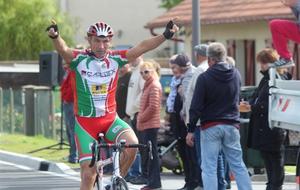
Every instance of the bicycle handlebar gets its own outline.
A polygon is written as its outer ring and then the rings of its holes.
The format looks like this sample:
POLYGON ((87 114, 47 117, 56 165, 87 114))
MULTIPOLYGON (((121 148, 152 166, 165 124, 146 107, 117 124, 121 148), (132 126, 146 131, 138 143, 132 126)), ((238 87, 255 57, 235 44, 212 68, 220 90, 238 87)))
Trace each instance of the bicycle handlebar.
POLYGON ((100 148, 111 148, 115 149, 124 148, 147 148, 147 145, 143 144, 120 144, 122 143, 117 144, 113 144, 107 143, 109 144, 98 144, 97 147, 100 148))
POLYGON ((152 161, 153 157, 152 148, 152 144, 149 140, 147 144, 126 144, 122 142, 116 144, 108 143, 103 144, 103 143, 98 144, 98 143, 96 140, 92 145, 91 147, 92 151, 92 159, 89 165, 89 167, 93 167, 95 165, 96 159, 98 162, 99 158, 99 150, 102 148, 109 148, 116 149, 119 151, 124 148, 148 148, 150 160, 151 159, 152 161))

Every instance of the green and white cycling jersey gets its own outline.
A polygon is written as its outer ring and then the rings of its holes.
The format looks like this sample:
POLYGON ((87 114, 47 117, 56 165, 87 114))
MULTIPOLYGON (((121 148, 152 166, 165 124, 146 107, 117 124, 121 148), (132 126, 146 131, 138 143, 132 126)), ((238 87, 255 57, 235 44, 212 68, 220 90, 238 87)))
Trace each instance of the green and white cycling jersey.
POLYGON ((86 117, 99 117, 104 116, 108 113, 112 113, 116 112, 116 106, 115 95, 117 86, 118 74, 118 69, 128 62, 126 55, 127 50, 122 50, 120 51, 112 51, 107 54, 104 59, 99 59, 88 53, 79 53, 73 61, 71 62, 70 67, 72 71, 72 78, 73 76, 72 86, 74 93, 74 113, 79 116, 86 117))

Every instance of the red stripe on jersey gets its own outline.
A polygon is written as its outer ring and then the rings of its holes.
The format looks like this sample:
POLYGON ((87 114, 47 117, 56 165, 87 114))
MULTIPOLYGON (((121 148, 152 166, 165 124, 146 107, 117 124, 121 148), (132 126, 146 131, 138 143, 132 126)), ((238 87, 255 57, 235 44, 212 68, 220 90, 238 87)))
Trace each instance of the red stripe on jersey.
POLYGON ((106 105, 106 110, 110 113, 116 112, 116 93, 118 77, 118 70, 115 77, 111 82, 110 80, 110 82, 108 90, 109 90, 109 93, 108 93, 105 105, 106 105))
POLYGON ((109 68, 110 64, 109 60, 108 60, 106 56, 104 59, 104 61, 106 64, 107 68, 109 68))
POLYGON ((76 76, 75 71, 71 71, 70 74, 70 78, 71 86, 73 91, 74 107, 74 114, 77 115, 78 115, 78 100, 76 84, 76 76))
POLYGON ((112 50, 114 51, 110 51, 110 53, 112 56, 115 55, 120 55, 121 57, 121 58, 125 59, 128 57, 126 55, 128 50, 112 50))

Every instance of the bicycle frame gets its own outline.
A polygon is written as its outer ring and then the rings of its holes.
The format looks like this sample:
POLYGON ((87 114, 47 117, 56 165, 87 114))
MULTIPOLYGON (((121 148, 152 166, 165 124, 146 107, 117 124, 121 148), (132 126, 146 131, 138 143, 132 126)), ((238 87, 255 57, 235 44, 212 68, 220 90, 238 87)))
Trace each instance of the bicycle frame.
MULTIPOLYGON (((93 156, 91 162, 89 166, 92 167, 96 164, 97 180, 96 179, 98 190, 104 190, 103 177, 103 170, 104 166, 105 166, 112 163, 114 168, 111 180, 113 182, 117 181, 117 178, 119 181, 123 181, 124 186, 124 182, 128 190, 128 188, 126 184, 126 182, 122 177, 120 173, 120 154, 124 148, 147 148, 149 149, 149 153, 150 159, 153 159, 152 150, 152 145, 149 141, 147 145, 143 144, 126 144, 126 140, 120 140, 120 142, 113 144, 104 144, 100 143, 97 141, 94 142, 91 147, 93 156), (112 156, 106 159, 102 160, 101 157, 101 153, 100 149, 102 148, 105 149, 109 148, 113 148, 112 156)), ((103 134, 99 134, 100 140, 101 141, 103 134)))
POLYGON ((120 169, 119 165, 120 165, 119 161, 120 155, 120 151, 117 149, 112 151, 112 156, 104 160, 100 160, 96 162, 96 171, 98 175, 98 190, 100 187, 100 190, 104 190, 103 177, 103 170, 104 166, 108 165, 112 163, 113 163, 114 171, 113 169, 112 179, 116 178, 117 177, 121 177, 120 173, 120 169))

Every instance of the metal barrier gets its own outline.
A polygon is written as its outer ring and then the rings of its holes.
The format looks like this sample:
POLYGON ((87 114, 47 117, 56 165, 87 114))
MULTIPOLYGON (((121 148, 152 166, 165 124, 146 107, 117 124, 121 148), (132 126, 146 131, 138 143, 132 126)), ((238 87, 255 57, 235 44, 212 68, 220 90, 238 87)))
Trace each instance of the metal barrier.
POLYGON ((22 132, 22 122, 21 124, 22 116, 21 93, 21 91, 10 88, 8 89, 4 89, 0 88, 0 132, 12 133, 17 132, 22 132))
POLYGON ((42 135, 48 138, 52 138, 56 139, 59 135, 60 121, 60 94, 58 90, 54 90, 48 87, 36 86, 23 86, 22 88, 16 89, 8 88, 10 89, 4 89, 0 87, 0 133, 16 133, 28 135, 42 135))

